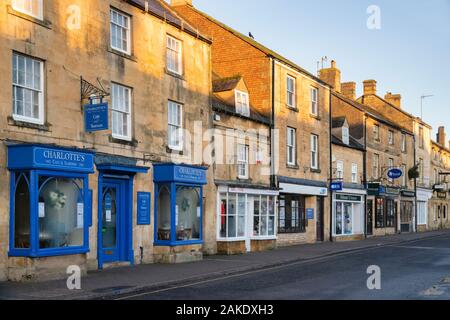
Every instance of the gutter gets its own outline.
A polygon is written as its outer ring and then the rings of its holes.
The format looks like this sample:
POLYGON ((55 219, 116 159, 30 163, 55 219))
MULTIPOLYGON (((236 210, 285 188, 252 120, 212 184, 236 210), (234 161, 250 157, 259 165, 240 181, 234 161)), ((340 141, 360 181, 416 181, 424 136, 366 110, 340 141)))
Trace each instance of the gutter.
POLYGON ((275 144, 273 131, 275 130, 275 61, 271 56, 270 59, 272 63, 272 72, 271 70, 272 75, 271 96, 271 108, 270 129, 269 133, 270 137, 270 157, 271 161, 270 178, 270 185, 272 188, 276 188, 275 173, 275 163, 274 146, 275 144))
MULTIPOLYGON (((330 179, 329 177, 330 186, 333 178, 333 158, 332 160, 333 154, 332 132, 332 89, 329 89, 329 144, 329 158, 330 164, 329 173, 330 179)), ((330 187, 330 215, 329 232, 330 242, 333 242, 333 189, 332 191, 330 187)), ((323 220, 323 224, 325 227, 325 223, 323 220)))

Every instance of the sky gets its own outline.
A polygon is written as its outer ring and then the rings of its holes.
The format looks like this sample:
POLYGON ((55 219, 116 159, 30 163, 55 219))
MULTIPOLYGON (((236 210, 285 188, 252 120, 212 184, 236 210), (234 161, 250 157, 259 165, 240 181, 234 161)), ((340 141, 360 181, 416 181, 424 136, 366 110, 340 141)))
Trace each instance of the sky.
POLYGON ((402 94, 402 105, 405 110, 420 117, 421 95, 435 95, 423 101, 423 120, 432 126, 435 134, 439 126, 445 126, 450 137, 450 0, 275 0, 193 0, 194 6, 244 34, 252 33, 257 41, 285 56, 312 73, 317 75, 317 62, 324 56, 328 56, 328 67, 331 60, 335 60, 342 73, 342 82, 353 81, 357 82, 358 96, 362 93, 362 82, 367 79, 375 79, 378 83, 378 94, 383 97, 387 91, 402 94), (380 14, 380 29, 369 29, 366 24, 373 12, 367 13, 368 8, 373 5, 378 6, 380 14))

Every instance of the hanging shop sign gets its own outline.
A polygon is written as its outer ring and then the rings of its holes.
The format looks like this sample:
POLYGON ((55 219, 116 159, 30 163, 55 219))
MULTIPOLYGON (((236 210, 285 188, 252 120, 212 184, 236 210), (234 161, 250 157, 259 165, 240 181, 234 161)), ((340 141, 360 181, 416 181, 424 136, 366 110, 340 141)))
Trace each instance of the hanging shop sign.
POLYGON ((403 171, 401 169, 397 168, 392 168, 394 169, 390 169, 387 174, 390 179, 398 179, 402 177, 403 175, 403 171))
POLYGON ((99 104, 88 104, 84 106, 85 132, 93 132, 97 131, 108 130, 109 129, 108 103, 101 103, 99 104))
POLYGON ((330 186, 330 190, 335 191, 342 191, 343 189, 343 182, 332 182, 330 186))

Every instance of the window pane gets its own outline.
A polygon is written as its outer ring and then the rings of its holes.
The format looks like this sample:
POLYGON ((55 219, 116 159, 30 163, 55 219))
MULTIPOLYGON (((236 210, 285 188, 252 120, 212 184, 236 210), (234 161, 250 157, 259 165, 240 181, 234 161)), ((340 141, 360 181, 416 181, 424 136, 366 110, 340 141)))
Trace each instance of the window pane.
POLYGON ((15 174, 16 182, 15 198, 14 209, 14 247, 18 249, 26 248, 30 248, 30 194, 28 180, 29 182, 29 174, 15 174))
POLYGON ((41 249, 50 248, 59 248, 77 246, 83 246, 84 223, 83 218, 84 210, 83 191, 82 189, 83 181, 80 179, 56 178, 42 177, 39 180, 39 246, 41 249))
POLYGON ((158 223, 158 240, 166 241, 170 240, 171 234, 171 205, 170 186, 163 185, 159 187, 158 202, 158 211, 157 215, 158 223))
POLYGON ((228 232, 227 236, 230 238, 234 238, 237 236, 236 223, 237 222, 236 217, 236 194, 229 194, 228 199, 228 222, 227 226, 228 228, 228 232))
POLYGON ((220 237, 225 238, 227 237, 227 231, 226 233, 227 227, 227 219, 226 221, 227 213, 227 194, 221 194, 221 199, 220 218, 219 216, 220 222, 220 237))
POLYGON ((196 240, 200 239, 201 233, 201 208, 200 189, 192 187, 179 186, 177 187, 176 202, 176 221, 177 241, 181 241, 196 240))

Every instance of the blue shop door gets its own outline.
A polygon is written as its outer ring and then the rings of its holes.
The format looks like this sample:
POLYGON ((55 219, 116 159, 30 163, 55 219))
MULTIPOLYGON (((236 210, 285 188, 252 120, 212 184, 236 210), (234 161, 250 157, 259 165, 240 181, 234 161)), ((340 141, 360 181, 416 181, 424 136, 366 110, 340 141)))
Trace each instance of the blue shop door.
POLYGON ((107 263, 123 261, 127 260, 126 250, 127 250, 126 236, 124 230, 126 209, 125 204, 125 183, 121 181, 105 180, 103 184, 102 191, 101 241, 100 246, 100 253, 102 256, 102 262, 107 263))

